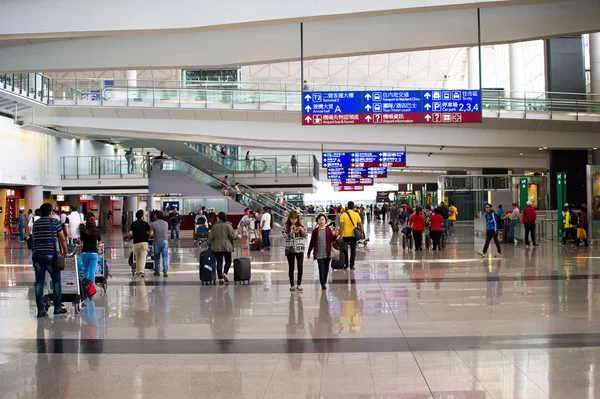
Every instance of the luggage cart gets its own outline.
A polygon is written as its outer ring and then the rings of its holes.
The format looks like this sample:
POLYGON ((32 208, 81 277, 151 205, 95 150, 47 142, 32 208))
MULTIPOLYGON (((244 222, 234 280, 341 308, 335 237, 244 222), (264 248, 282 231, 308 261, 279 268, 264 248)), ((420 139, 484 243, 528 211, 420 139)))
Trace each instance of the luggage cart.
MULTIPOLYGON (((77 255, 74 254, 66 257, 65 261, 66 265, 64 270, 60 272, 61 276, 61 296, 63 302, 72 302, 76 315, 80 313, 81 305, 81 291, 79 275, 77 265, 77 255)), ((45 284, 47 293, 44 296, 44 301, 46 312, 53 304, 53 286, 51 277, 49 273, 46 273, 46 284, 45 284)))
POLYGON ((195 226, 194 235, 194 244, 199 247, 200 247, 205 244, 208 240, 209 234, 209 230, 207 226, 205 225, 197 225, 195 226))
MULTIPOLYGON (((146 259, 145 268, 146 270, 150 270, 154 271, 155 258, 153 241, 155 240, 150 239, 148 243, 148 251, 146 259)), ((135 251, 130 254, 128 262, 131 268, 132 276, 135 276, 136 268, 136 260, 134 255, 135 251)))

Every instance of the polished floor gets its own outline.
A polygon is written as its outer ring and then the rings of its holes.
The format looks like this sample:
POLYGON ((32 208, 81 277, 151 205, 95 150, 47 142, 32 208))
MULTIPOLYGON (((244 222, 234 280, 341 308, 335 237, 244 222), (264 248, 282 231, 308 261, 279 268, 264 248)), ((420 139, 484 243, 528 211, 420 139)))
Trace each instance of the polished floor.
POLYGON ((356 270, 331 272, 327 291, 321 291, 314 262, 305 260, 303 293, 289 291, 287 265, 279 237, 271 253, 252 252, 252 285, 201 286, 198 277, 198 252, 188 235, 170 246, 171 262, 168 278, 147 275, 144 280, 133 280, 125 260, 132 248, 122 243, 122 231, 104 233, 112 275, 105 294, 100 291, 92 303, 76 316, 70 303, 68 317, 36 320, 32 283, 34 276, 24 244, 8 240, 0 241, 0 398, 444 398, 600 398, 600 289, 595 286, 600 277, 600 248, 561 247, 549 241, 534 249, 505 244, 502 259, 476 257, 483 241, 472 235, 470 226, 460 226, 457 236, 442 252, 406 252, 386 225, 369 225, 370 245, 358 250, 356 270))

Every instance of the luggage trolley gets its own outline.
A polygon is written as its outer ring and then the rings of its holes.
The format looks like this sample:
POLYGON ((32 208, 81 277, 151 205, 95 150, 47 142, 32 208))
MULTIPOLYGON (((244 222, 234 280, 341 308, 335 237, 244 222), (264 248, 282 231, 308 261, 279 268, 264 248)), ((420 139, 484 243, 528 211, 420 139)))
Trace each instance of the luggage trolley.
MULTIPOLYGON (((65 258, 66 265, 64 270, 60 272, 61 279, 62 302, 72 302, 76 314, 80 314, 81 304, 81 286, 77 265, 77 254, 72 254, 65 258)), ((43 297, 46 311, 53 305, 53 286, 51 277, 49 273, 46 273, 46 293, 43 297)))
POLYGON ((203 246, 208 240, 209 234, 209 230, 207 226, 208 225, 195 225, 194 236, 193 235, 194 240, 194 244, 199 247, 203 246))
MULTIPOLYGON (((105 247, 103 243, 98 246, 98 260, 96 266, 94 282, 96 285, 100 285, 106 294, 108 278, 110 275, 110 270, 108 266, 105 255, 105 247)), ((79 274, 85 275, 81 258, 77 258, 77 265, 79 274)))
MULTIPOLYGON (((150 239, 148 243, 148 251, 145 266, 145 270, 150 270, 154 271, 155 258, 153 240, 154 239, 150 239)), ((134 255, 135 251, 132 251, 129 257, 128 262, 131 268, 132 276, 135 276, 136 268, 136 260, 134 255)))

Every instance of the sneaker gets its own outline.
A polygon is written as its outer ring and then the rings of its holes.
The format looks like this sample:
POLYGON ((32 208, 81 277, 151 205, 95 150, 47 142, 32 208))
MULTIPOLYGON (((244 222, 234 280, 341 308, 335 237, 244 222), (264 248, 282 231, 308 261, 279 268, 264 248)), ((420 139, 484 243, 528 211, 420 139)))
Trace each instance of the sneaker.
POLYGON ((300 285, 297 286, 297 291, 302 292, 303 291, 303 287, 300 285))
POLYGON ((540 245, 536 244, 533 244, 532 247, 537 247, 540 245))
POLYGON ((153 275, 158 277, 159 275, 160 277, 160 273, 158 272, 154 272, 154 274, 153 275))
POLYGON ((526 248, 530 248, 530 245, 528 244, 525 245, 526 248))
POLYGON ((295 287, 293 286, 291 286, 290 289, 290 291, 293 291, 291 292, 295 291, 295 287))
POLYGON ((54 316, 62 316, 67 314, 67 310, 65 308, 61 308, 60 310, 54 312, 54 316))
POLYGON ((518 240, 515 239, 514 241, 514 245, 517 245, 518 244, 518 240))
POLYGON ((42 311, 37 313, 37 318, 43 318, 48 316, 48 313, 46 311, 42 311))
POLYGON ((477 252, 477 255, 483 258, 487 257, 486 256, 486 254, 482 252, 477 252))
POLYGON ((497 258, 502 258, 503 257, 501 253, 498 253, 494 256, 497 258))
POLYGON ((350 267, 351 270, 354 270, 355 268, 354 264, 353 266, 352 264, 350 267))
POLYGON ((164 278, 165 277, 168 277, 168 273, 164 272, 166 273, 163 273, 164 278))
POLYGON ((224 274, 223 277, 224 280, 227 284, 229 281, 226 274, 224 274))
POLYGON ((326 290, 326 285, 321 285, 322 290, 326 290))

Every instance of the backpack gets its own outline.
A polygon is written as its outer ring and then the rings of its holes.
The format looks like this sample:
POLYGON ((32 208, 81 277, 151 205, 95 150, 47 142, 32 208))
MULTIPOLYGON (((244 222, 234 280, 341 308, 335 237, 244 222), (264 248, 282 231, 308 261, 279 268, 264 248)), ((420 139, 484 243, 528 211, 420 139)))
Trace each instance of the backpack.
POLYGON ((569 211, 570 217, 570 221, 571 225, 578 226, 579 224, 578 219, 579 219, 577 215, 574 211, 569 211))
POLYGON ((454 209, 451 205, 449 208, 448 206, 448 212, 449 216, 455 215, 454 214, 454 209))

